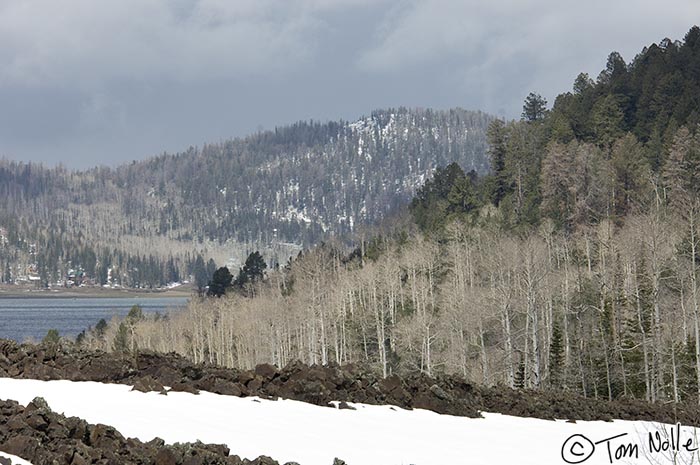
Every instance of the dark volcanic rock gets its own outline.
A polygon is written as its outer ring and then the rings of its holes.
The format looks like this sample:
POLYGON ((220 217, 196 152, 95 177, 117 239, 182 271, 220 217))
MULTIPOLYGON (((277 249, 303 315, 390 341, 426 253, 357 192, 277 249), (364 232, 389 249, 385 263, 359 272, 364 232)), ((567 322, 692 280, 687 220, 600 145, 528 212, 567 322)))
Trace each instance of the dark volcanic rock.
POLYGON ((193 394, 199 394, 199 390, 195 388, 195 387, 188 383, 178 382, 179 383, 175 383, 171 386, 171 390, 175 392, 185 392, 193 394))
POLYGON ((396 375, 391 375, 384 379, 379 382, 379 386, 382 392, 389 394, 403 387, 403 384, 400 378, 396 375))
POLYGON ((26 411, 30 412, 33 411, 37 411, 41 413, 51 413, 51 409, 45 399, 41 397, 36 397, 26 406, 26 411))
POLYGON ((136 379, 134 382, 132 390, 143 392, 145 393, 154 391, 159 392, 164 392, 164 386, 157 380, 152 377, 147 375, 136 379))
MULTIPOLYGON (((41 345, 18 344, 12 341, 0 340, 0 374, 6 373, 13 377, 26 378, 84 380, 128 384, 140 391, 163 391, 165 385, 172 390, 196 394, 201 390, 227 395, 293 399, 323 406, 335 401, 376 404, 389 404, 404 408, 423 408, 446 414, 477 417, 480 411, 546 418, 592 420, 604 420, 612 418, 675 422, 696 425, 700 424, 700 410, 697 405, 667 405, 628 400, 609 402, 561 392, 515 390, 503 387, 486 388, 473 386, 461 378, 450 376, 430 377, 421 373, 402 376, 392 375, 383 380, 379 374, 360 364, 313 366, 292 362, 280 369, 268 364, 259 365, 253 370, 236 370, 207 365, 196 365, 176 354, 161 354, 145 351, 134 354, 122 354, 83 350, 70 345, 45 347, 41 345)), ((89 435, 84 425, 73 422, 62 427, 46 425, 46 410, 40 401, 35 401, 27 409, 40 411, 42 415, 9 419, 13 431, 22 432, 28 420, 32 424, 26 426, 33 430, 43 429, 56 435, 65 435, 70 439, 81 440, 89 435)), ((196 456, 184 454, 182 460, 196 456)))
POLYGON ((339 409, 356 410, 356 408, 350 405, 346 402, 345 401, 341 401, 338 406, 339 409))
POLYGON ((32 412, 26 417, 25 422, 29 428, 44 432, 48 429, 49 424, 46 420, 41 414, 32 412))
POLYGON ((270 381, 278 374, 276 369, 273 365, 267 364, 260 364, 255 369, 255 374, 260 377, 266 381, 270 381))
POLYGON ((10 438, 0 445, 0 450, 19 457, 32 459, 31 458, 35 456, 41 445, 38 439, 27 435, 18 435, 10 438))
POLYGON ((178 461, 177 457, 173 451, 168 449, 162 448, 164 449, 159 450, 155 457, 155 462, 154 460, 155 465, 177 465, 178 461))
POLYGON ((451 396, 446 392, 439 386, 435 384, 430 387, 430 392, 434 394, 439 399, 448 401, 451 400, 451 396))
POLYGON ((182 465, 220 465, 237 464, 279 465, 273 459, 263 456, 251 461, 229 456, 229 450, 226 445, 201 443, 168 445, 158 438, 145 443, 135 439, 125 439, 118 431, 107 425, 90 425, 78 418, 68 418, 52 412, 44 402, 34 400, 27 409, 12 401, 0 401, 0 450, 23 458, 37 464, 61 464, 72 465, 95 464, 116 465, 127 464, 182 465), (41 417, 42 421, 36 421, 36 417, 41 417))

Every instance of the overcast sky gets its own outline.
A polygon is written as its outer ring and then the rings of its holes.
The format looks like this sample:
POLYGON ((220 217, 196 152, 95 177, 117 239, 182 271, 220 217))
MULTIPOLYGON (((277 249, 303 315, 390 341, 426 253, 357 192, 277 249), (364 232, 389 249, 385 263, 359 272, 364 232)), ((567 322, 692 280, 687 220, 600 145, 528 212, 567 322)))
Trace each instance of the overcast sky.
POLYGON ((664 38, 681 39, 694 23, 700 22, 699 0, 589 0, 585 2, 565 0, 141 0, 0 0, 0 157, 80 168, 101 164, 110 165, 219 141, 303 119, 355 119, 375 109, 395 106, 478 109, 510 118, 519 117, 523 99, 531 91, 538 91, 551 102, 557 94, 570 89, 576 75, 583 70, 596 78, 611 50, 619 51, 628 62, 646 45, 664 38))

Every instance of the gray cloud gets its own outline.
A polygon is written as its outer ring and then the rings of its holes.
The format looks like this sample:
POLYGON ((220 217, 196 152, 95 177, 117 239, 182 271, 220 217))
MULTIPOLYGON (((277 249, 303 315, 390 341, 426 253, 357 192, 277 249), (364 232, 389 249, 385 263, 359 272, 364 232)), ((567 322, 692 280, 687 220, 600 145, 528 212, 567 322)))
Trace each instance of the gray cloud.
POLYGON ((700 3, 690 0, 668 0, 661 9, 659 2, 648 0, 590 0, 584 3, 567 0, 503 0, 491 2, 476 0, 426 0, 412 2, 395 16, 385 19, 381 26, 378 44, 361 55, 358 63, 363 69, 376 72, 395 73, 397 69, 411 69, 428 67, 438 73, 449 76, 461 93, 468 95, 476 89, 483 93, 483 103, 492 111, 499 111, 492 105, 505 109, 508 116, 513 116, 520 103, 514 96, 524 95, 531 90, 537 90, 551 98, 568 89, 578 71, 586 71, 595 75, 604 65, 607 54, 612 50, 620 51, 629 62, 645 45, 666 37, 680 38, 691 27, 690 18, 700 18, 700 3), (450 66, 442 66, 446 61, 450 66))
POLYGON ((107 81, 126 79, 142 80, 155 79, 192 80, 251 75, 303 65, 313 51, 309 46, 309 36, 316 28, 312 17, 302 9, 295 8, 295 2, 276 2, 269 0, 203 0, 196 2, 171 2, 167 0, 114 0, 99 2, 88 0, 67 0, 59 2, 48 0, 24 0, 20 2, 6 2, 0 10, 0 43, 4 43, 0 75, 4 81, 38 85, 60 83, 77 83, 88 86, 107 81))
POLYGON ((467 107, 517 118, 524 95, 535 89, 551 100, 569 87, 580 70, 596 76, 610 51, 617 50, 629 61, 643 46, 666 37, 681 38, 700 14, 698 0, 669 0, 662 5, 648 0, 591 0, 583 4, 569 0, 393 0, 62 0, 0 0, 0 154, 12 158, 84 166, 143 158, 166 150, 172 151, 302 119, 354 119, 378 107, 396 106, 467 107))

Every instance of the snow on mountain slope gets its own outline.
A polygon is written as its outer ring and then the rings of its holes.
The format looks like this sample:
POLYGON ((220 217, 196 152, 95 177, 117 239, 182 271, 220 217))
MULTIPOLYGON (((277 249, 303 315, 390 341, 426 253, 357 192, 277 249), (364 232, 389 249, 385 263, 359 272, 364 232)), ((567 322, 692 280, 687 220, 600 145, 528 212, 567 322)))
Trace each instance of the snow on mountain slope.
MULTIPOLYGON (((199 395, 177 392, 164 395, 131 391, 129 386, 88 382, 20 380, 0 377, 0 398, 15 400, 25 405, 38 396, 45 398, 54 411, 70 416, 78 416, 92 423, 103 423, 113 426, 126 436, 148 441, 157 436, 169 443, 200 440, 206 443, 226 443, 234 454, 251 459, 264 454, 281 462, 295 461, 303 465, 330 465, 337 456, 351 465, 464 464, 553 464, 570 463, 580 463, 587 457, 586 464, 621 463, 649 463, 648 457, 659 463, 691 463, 687 461, 672 461, 671 450, 674 446, 689 450, 698 446, 694 428, 679 428, 643 422, 580 422, 576 424, 485 413, 482 420, 438 414, 423 410, 406 411, 396 407, 354 404, 357 410, 343 410, 316 406, 296 401, 232 397, 203 392, 199 395), (650 433, 653 445, 662 444, 673 434, 674 441, 666 442, 667 451, 650 452, 650 433), (623 434, 609 441, 603 440, 623 434)), ((684 452, 686 460, 691 454, 684 452)))

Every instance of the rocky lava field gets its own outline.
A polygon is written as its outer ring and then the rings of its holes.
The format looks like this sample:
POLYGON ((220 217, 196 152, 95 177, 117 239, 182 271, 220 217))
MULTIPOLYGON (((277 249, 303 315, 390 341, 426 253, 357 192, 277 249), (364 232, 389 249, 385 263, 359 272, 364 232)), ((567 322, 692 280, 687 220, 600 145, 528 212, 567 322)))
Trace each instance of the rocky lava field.
MULTIPOLYGON (((393 375, 384 379, 367 367, 357 365, 337 366, 310 366, 294 363, 280 369, 271 365, 259 365, 253 370, 235 370, 206 365, 196 365, 177 355, 146 352, 126 354, 85 351, 74 346, 21 344, 0 339, 0 377, 47 380, 89 381, 126 384, 141 392, 157 391, 166 396, 168 391, 196 393, 202 391, 241 397, 254 396, 267 399, 291 399, 331 408, 354 408, 347 403, 397 406, 406 409, 425 409, 456 416, 479 417, 481 411, 542 419, 593 420, 646 420, 672 424, 678 422, 691 426, 700 426, 700 410, 697 405, 651 404, 643 401, 629 400, 611 402, 583 397, 564 392, 517 390, 501 387, 480 387, 453 376, 429 377, 423 374, 393 375)), ((36 464, 115 464, 127 463, 169 465, 248 464, 270 465, 279 463, 263 456, 251 461, 231 455, 228 446, 197 443, 168 445, 158 438, 148 442, 125 438, 111 426, 89 424, 83 420, 54 413, 43 399, 38 398, 25 407, 13 401, 4 400, 0 391, 0 450, 29 460, 36 464)), ((344 463, 338 458, 335 465, 344 463)))

